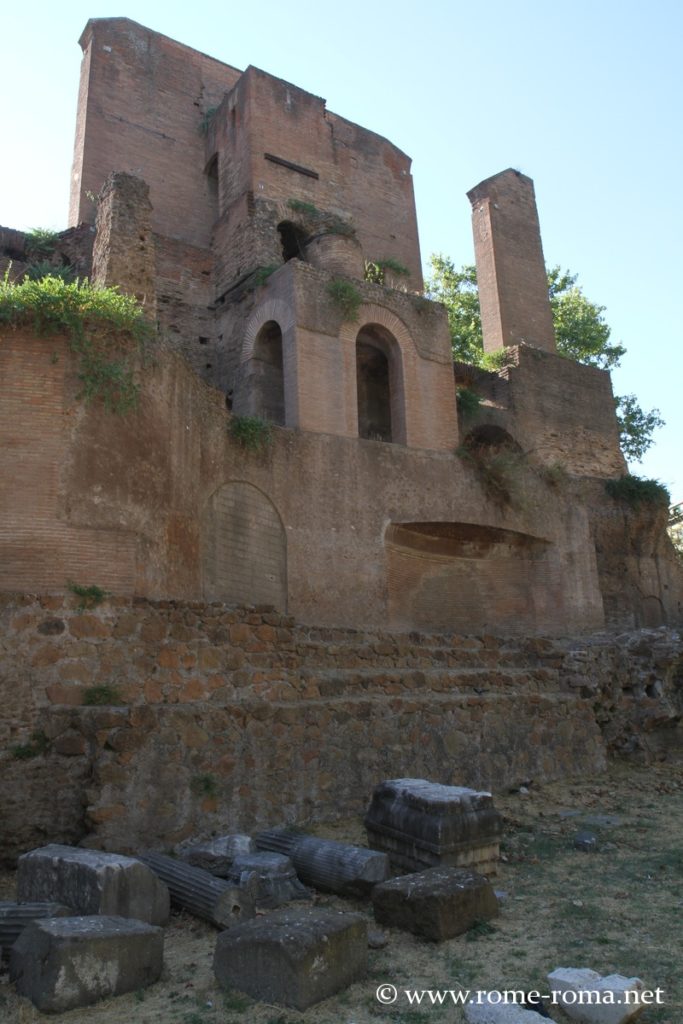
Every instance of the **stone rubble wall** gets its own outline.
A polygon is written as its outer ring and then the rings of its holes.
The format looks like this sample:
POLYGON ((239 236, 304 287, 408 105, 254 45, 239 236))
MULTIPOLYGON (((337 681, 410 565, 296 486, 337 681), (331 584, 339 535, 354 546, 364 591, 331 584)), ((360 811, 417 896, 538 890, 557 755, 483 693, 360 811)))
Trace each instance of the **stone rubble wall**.
POLYGON ((575 640, 388 633, 302 626, 266 608, 231 608, 218 604, 110 598, 95 608, 80 610, 75 596, 3 596, 0 604, 2 701, 0 733, 5 861, 46 840, 76 842, 120 851, 169 846, 189 836, 315 819, 329 820, 363 812, 375 785, 384 778, 412 776, 491 789, 602 772, 609 752, 661 758, 680 755, 683 702, 683 647, 680 636, 663 629, 575 640))

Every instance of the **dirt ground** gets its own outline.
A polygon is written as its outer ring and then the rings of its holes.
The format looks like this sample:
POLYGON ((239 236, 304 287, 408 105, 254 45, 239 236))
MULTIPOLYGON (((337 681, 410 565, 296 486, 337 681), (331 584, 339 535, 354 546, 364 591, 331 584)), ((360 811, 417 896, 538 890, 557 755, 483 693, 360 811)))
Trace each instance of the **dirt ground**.
MULTIPOLYGON (((500 917, 446 943, 432 944, 396 930, 388 930, 386 948, 369 951, 369 973, 364 980, 304 1013, 258 1003, 236 992, 222 992, 213 981, 212 960, 216 930, 184 914, 174 914, 166 935, 165 969, 162 980, 151 988, 60 1015, 43 1016, 26 1000, 16 996, 5 971, 0 978, 0 1020, 15 1024, 50 1020, 58 1024, 291 1024, 413 1024, 424 1021, 464 1022, 463 1010, 456 1006, 410 1005, 405 989, 547 989, 546 974, 557 967, 589 967, 603 974, 615 973, 642 978, 647 988, 663 990, 663 1004, 645 1009, 639 1024, 683 1024, 683 766, 660 765, 648 767, 613 764, 608 773, 592 781, 530 787, 529 792, 496 796, 496 804, 505 817, 504 859, 493 885, 503 893, 500 917), (599 852, 579 852, 572 843, 576 832, 587 829, 599 836, 599 852), (382 1007, 374 994, 382 982, 397 986, 397 1002, 382 1007)), ((362 843, 364 835, 360 821, 317 828, 320 835, 362 843)), ((368 904, 322 896, 317 904, 358 911, 373 919, 368 904)), ((0 875, 0 898, 14 898, 13 875, 0 875)))

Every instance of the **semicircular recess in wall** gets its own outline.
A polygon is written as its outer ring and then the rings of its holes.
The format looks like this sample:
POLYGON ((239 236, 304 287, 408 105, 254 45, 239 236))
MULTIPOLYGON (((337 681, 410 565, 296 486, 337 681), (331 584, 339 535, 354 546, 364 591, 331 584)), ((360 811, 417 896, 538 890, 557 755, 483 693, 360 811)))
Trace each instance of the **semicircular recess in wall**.
POLYGON ((270 604, 280 611, 287 611, 286 534, 277 509, 263 492, 247 482, 231 482, 220 487, 209 498, 202 519, 202 583, 204 600, 220 601, 230 604, 270 604))
POLYGON ((543 627, 546 614, 555 615, 562 609, 562 583, 552 544, 545 539, 511 530, 462 522, 412 522, 391 524, 384 533, 387 564, 389 617, 392 625, 399 627, 477 633, 494 627, 497 632, 518 632, 543 627))

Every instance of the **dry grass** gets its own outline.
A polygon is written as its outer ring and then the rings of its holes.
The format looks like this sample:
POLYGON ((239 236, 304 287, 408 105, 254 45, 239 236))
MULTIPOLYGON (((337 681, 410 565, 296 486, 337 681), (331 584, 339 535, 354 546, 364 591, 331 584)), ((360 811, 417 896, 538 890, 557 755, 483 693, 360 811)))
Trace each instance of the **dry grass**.
MULTIPOLYGON (((370 952, 370 973, 364 981, 305 1013, 259 1004, 237 993, 223 993, 214 985, 211 966, 216 931, 185 915, 175 915, 166 937, 166 960, 163 980, 152 988, 69 1013, 43 1018, 26 1000, 16 997, 4 973, 0 985, 0 1018, 14 1024, 50 1019, 57 1024, 282 1024, 412 1024, 465 1020, 461 1010, 451 1007, 410 1008, 405 999, 388 1008, 379 1007, 374 994, 381 981, 403 988, 545 988, 545 973, 559 966, 590 967, 604 974, 614 972, 642 977, 648 987, 665 990, 665 1005, 646 1009, 639 1020, 642 1024, 680 1024, 683 1020, 683 987, 680 944, 683 895, 683 766, 658 766, 649 768, 615 765, 598 780, 532 788, 528 795, 497 796, 497 804, 506 817, 505 858, 494 886, 508 893, 498 920, 439 946, 390 930, 387 948, 370 952), (589 828, 600 836, 601 852, 586 854, 573 849, 572 838, 580 828, 589 828), (617 822, 590 823, 593 815, 617 817, 617 822)), ((319 834, 363 842, 359 821, 319 828, 319 834)), ((320 905, 338 906, 368 914, 368 906, 321 896, 320 905)), ((12 898, 13 878, 7 874, 0 879, 0 898, 12 898)))

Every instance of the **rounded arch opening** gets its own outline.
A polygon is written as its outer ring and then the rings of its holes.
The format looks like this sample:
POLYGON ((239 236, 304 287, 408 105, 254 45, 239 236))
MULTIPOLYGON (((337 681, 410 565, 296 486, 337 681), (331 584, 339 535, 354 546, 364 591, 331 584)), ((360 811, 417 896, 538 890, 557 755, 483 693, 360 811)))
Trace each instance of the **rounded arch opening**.
POLYGON ((259 330, 254 342, 251 364, 251 390, 253 398, 253 413, 278 425, 285 425, 285 406, 283 360, 283 337, 280 325, 274 320, 268 320, 259 330))
POLYGON ((358 332, 356 338, 356 372, 359 438, 389 442, 405 442, 405 420, 400 352, 397 340, 389 330, 380 324, 372 323, 363 326, 358 332))

